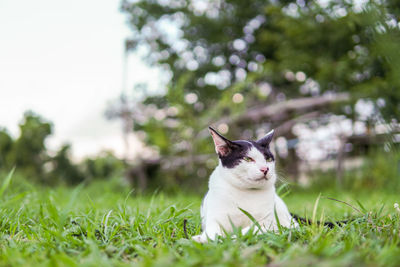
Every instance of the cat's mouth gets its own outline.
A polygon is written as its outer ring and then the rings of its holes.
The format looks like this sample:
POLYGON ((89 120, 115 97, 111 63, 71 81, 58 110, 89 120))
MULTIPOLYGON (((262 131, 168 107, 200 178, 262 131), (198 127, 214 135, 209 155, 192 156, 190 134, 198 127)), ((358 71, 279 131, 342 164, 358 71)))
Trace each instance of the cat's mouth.
POLYGON ((268 180, 270 179, 266 176, 262 176, 263 177, 255 179, 253 180, 258 182, 259 181, 268 180))

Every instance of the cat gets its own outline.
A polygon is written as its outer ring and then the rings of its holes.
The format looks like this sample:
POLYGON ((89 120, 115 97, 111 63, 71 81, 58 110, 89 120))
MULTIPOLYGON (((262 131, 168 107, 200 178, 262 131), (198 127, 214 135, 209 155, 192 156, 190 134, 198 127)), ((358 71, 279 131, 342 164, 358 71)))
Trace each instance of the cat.
POLYGON ((216 152, 219 158, 219 164, 210 176, 209 183, 209 189, 203 200, 201 207, 202 233, 191 238, 197 242, 204 243, 209 240, 213 240, 219 236, 223 236, 225 232, 232 232, 232 225, 242 228, 242 233, 246 233, 251 229, 258 233, 270 230, 274 231, 278 230, 277 216, 280 225, 287 228, 298 227, 297 221, 292 217, 283 201, 275 192, 275 184, 277 177, 274 157, 270 150, 270 144, 274 134, 273 130, 257 141, 248 141, 244 140, 230 141, 211 127, 208 127, 214 142, 216 152), (250 214, 257 222, 261 229, 254 226, 252 221, 246 212, 250 214))

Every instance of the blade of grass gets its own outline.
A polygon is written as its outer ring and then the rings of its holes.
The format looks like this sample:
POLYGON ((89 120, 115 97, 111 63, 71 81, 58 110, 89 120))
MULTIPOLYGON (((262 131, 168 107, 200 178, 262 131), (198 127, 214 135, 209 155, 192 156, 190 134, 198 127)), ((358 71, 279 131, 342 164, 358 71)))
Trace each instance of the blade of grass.
POLYGON ((316 200, 316 201, 314 205, 312 217, 312 223, 314 223, 315 222, 316 214, 320 198, 321 198, 321 193, 320 193, 317 199, 316 200))
MULTIPOLYGON (((328 197, 323 197, 323 198, 339 202, 340 203, 342 203, 350 207, 356 211, 362 214, 364 213, 362 212, 358 209, 356 208, 352 205, 346 202, 332 198, 328 197)), ((361 204, 360 202, 359 205, 361 204)))
POLYGON ((15 167, 13 167, 13 169, 9 172, 7 176, 3 182, 1 187, 0 188, 0 198, 1 198, 5 191, 8 187, 10 185, 11 179, 14 173, 15 169, 15 167))
POLYGON ((282 227, 280 223, 280 222, 276 209, 276 207, 274 207, 274 214, 278 229, 280 234, 282 234, 282 227))
POLYGON ((291 191, 288 183, 286 183, 282 184, 277 190, 277 194, 283 199, 284 198, 291 193, 291 191))
POLYGON ((356 201, 358 205, 364 213, 367 212, 367 211, 360 201, 358 200, 356 200, 356 201))
POLYGON ((110 216, 113 211, 114 210, 110 210, 105 217, 103 217, 104 234, 107 238, 108 240, 108 221, 110 216))
POLYGON ((288 188, 288 184, 286 183, 281 184, 276 190, 276 192, 279 196, 280 195, 282 191, 288 188))
POLYGON ((239 210, 243 212, 253 223, 261 232, 262 230, 262 229, 260 225, 257 221, 250 213, 243 209, 239 207, 239 210))

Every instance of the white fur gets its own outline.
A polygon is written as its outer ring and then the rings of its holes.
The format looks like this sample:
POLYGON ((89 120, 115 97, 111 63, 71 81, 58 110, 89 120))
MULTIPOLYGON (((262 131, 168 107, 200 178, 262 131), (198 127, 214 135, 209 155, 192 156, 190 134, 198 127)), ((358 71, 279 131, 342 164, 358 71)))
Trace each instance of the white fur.
POLYGON ((279 219, 279 223, 284 227, 297 227, 298 225, 292 218, 285 204, 275 191, 275 182, 277 178, 275 170, 275 162, 267 162, 261 152, 252 147, 248 153, 248 156, 254 159, 254 162, 243 161, 238 165, 233 168, 224 168, 220 161, 219 164, 210 176, 209 185, 209 190, 205 197, 201 208, 202 226, 203 230, 202 234, 192 237, 195 241, 203 243, 209 239, 213 240, 220 235, 224 235, 224 229, 227 233, 232 231, 232 224, 236 227, 241 227, 243 233, 247 232, 253 225, 249 217, 238 208, 240 208, 248 212, 255 218, 262 228, 258 233, 269 230, 277 231, 278 227, 275 217, 275 210, 279 219), (259 169, 267 166, 269 170, 266 176, 259 169))

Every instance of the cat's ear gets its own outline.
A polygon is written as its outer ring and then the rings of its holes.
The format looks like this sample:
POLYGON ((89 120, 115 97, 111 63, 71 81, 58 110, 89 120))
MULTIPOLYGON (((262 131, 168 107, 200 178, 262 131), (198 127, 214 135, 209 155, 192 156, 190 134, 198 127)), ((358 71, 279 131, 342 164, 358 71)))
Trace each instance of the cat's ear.
POLYGON ((257 141, 258 144, 264 147, 270 146, 269 145, 271 142, 273 138, 274 134, 274 130, 272 130, 269 132, 263 137, 257 141))
POLYGON ((229 154, 237 145, 233 143, 229 140, 223 136, 211 127, 209 127, 209 131, 213 139, 215 145, 215 149, 218 155, 219 154, 221 156, 225 156, 229 154))

